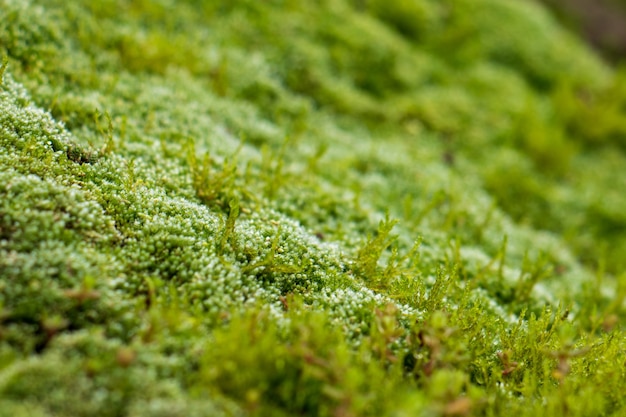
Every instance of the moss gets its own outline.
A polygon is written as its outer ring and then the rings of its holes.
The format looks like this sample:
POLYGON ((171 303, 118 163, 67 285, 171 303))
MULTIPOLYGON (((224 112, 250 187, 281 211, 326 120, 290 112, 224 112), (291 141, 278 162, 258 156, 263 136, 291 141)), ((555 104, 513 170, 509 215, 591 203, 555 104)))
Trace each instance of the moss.
POLYGON ((0 415, 223 416, 583 415, 623 415, 625 284, 623 253, 626 244, 623 74, 600 61, 538 5, 520 0, 406 1, 177 1, 38 1, 0 0, 0 46, 5 56, 0 75, 0 415))

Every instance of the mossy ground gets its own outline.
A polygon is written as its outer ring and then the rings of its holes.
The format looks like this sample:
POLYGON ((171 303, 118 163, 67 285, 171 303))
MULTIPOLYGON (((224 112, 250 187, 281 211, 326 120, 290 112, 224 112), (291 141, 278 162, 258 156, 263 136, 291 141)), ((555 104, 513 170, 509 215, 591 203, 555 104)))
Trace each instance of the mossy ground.
POLYGON ((626 413, 626 340, 624 332, 626 277, 626 75, 607 66, 533 2, 517 0, 358 0, 180 1, 156 0, 44 1, 0 0, 0 47, 7 58, 1 68, 0 109, 0 416, 501 416, 618 416, 626 413))

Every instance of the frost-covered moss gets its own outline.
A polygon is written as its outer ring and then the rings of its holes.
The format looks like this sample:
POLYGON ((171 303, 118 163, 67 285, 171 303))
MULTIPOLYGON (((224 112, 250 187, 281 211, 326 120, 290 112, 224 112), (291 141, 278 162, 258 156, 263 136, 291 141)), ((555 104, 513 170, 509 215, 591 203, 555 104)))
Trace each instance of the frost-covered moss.
POLYGON ((0 47, 6 56, 0 75, 0 415, 223 416, 267 415, 392 416, 415 415, 621 415, 623 411, 624 318, 626 225, 624 130, 626 125, 624 75, 607 67, 537 6, 527 1, 466 0, 444 1, 178 1, 1 1, 0 47))

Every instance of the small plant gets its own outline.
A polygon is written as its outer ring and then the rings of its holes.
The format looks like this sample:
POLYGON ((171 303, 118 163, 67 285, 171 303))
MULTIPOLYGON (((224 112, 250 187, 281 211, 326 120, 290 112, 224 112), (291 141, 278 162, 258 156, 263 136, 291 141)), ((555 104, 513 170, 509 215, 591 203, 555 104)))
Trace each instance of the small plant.
POLYGON ((8 57, 7 55, 3 55, 2 58, 2 62, 0 65, 0 85, 1 87, 4 82, 4 74, 8 66, 9 60, 8 62, 8 57))
POLYGON ((218 245, 218 254, 223 254, 226 246, 230 241, 233 246, 236 251, 237 249, 233 234, 234 234, 235 224, 240 212, 239 201, 235 199, 231 199, 229 203, 229 211, 228 216, 225 222, 223 233, 218 245))
POLYGON ((196 148, 192 141, 189 141, 187 148, 187 159, 191 172, 193 186, 199 199, 209 206, 217 206, 221 208, 226 208, 230 200, 236 197, 235 186, 238 170, 236 159, 237 152, 228 159, 227 158, 220 167, 216 162, 207 152, 199 161, 196 152, 196 148))
POLYGON ((271 245, 265 256, 262 260, 244 266, 241 270, 243 274, 246 274, 259 269, 265 274, 280 273, 288 273, 290 274, 300 272, 300 267, 287 264, 282 264, 276 261, 276 254, 279 253, 279 247, 280 231, 279 229, 273 239, 271 239, 271 245))
POLYGON ((381 270, 379 266, 379 261, 385 250, 392 244, 396 237, 391 234, 392 229, 399 222, 396 220, 390 220, 388 213, 385 218, 380 221, 378 228, 374 236, 370 236, 362 248, 358 250, 355 261, 355 273, 367 283, 375 286, 378 285, 381 279, 381 270))
POLYGON ((100 120, 100 112, 97 110, 95 110, 94 115, 94 120, 96 128, 105 139, 105 142, 101 149, 100 153, 106 155, 112 153, 115 149, 116 144, 115 143, 113 135, 113 122, 111 117, 108 111, 104 111, 104 115, 106 122, 106 127, 102 126, 100 120))

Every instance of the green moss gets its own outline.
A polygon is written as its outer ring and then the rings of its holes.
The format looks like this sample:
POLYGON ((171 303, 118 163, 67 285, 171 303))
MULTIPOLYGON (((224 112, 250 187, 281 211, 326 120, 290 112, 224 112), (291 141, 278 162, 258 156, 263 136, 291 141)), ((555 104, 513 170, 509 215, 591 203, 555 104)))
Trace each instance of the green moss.
POLYGON ((621 415, 624 411, 624 320, 626 224, 624 130, 626 93, 623 73, 606 66, 535 4, 519 0, 407 1, 178 1, 31 1, 0 0, 0 48, 5 56, 0 75, 0 415, 73 416, 288 416, 621 415))

